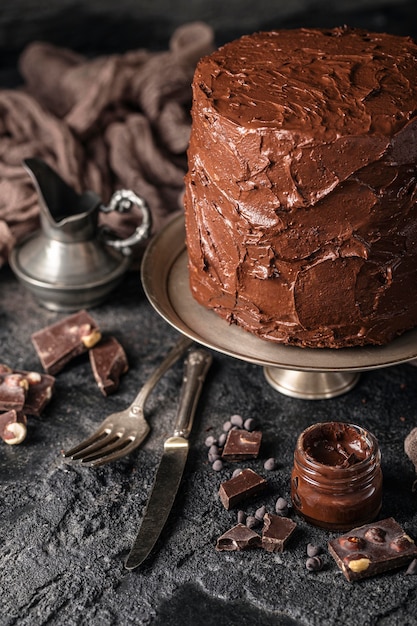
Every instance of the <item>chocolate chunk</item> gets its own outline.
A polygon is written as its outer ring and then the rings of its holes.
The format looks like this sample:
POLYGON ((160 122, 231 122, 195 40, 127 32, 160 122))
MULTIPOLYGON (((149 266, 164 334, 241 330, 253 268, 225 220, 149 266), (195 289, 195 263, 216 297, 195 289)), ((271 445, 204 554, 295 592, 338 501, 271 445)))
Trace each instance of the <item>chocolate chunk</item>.
POLYGON ((0 414, 0 437, 8 444, 12 445, 21 443, 26 437, 27 431, 26 426, 27 420, 25 414, 20 411, 13 410, 0 414))
POLYGON ((264 525, 262 535, 262 547, 269 552, 282 552, 295 529, 297 525, 294 521, 289 518, 267 513, 264 517, 264 525))
POLYGON ((74 314, 33 334, 32 337, 32 342, 37 352, 43 367, 46 373, 54 375, 61 371, 70 360, 92 348, 101 338, 101 334, 95 321, 84 309, 74 314))
POLYGON ((222 454, 223 458, 229 461, 237 461, 258 458, 262 437, 261 431, 255 431, 249 432, 245 430, 238 429, 230 430, 222 454))
POLYGON ((0 375, 0 411, 8 411, 14 409, 19 411, 23 409, 29 387, 29 384, 25 377, 16 373, 13 372, 0 375))
POLYGON ((24 376, 28 382, 29 386, 26 397, 23 412, 27 415, 40 416, 42 413, 45 407, 52 397, 55 384, 55 378, 51 375, 30 371, 26 371, 16 370, 16 372, 24 376))
POLYGON ((248 468, 246 468, 236 476, 224 482, 220 485, 219 492, 220 499, 226 509, 228 510, 249 497, 257 495, 265 490, 267 486, 267 481, 252 470, 248 468))
POLYGON ((348 533, 330 541, 328 545, 329 551, 348 581, 353 581, 376 575, 394 569, 404 566, 417 557, 417 548, 414 542, 392 517, 387 519, 353 529, 348 533))
POLYGON ((217 539, 216 549, 220 551, 240 551, 255 548, 259 548, 261 545, 261 537, 255 532, 242 523, 239 523, 225 533, 217 539))
POLYGON ((117 339, 111 336, 106 336, 89 351, 89 357, 94 377, 101 392, 106 396, 116 391, 119 385, 121 375, 128 371, 128 361, 124 349, 117 339))

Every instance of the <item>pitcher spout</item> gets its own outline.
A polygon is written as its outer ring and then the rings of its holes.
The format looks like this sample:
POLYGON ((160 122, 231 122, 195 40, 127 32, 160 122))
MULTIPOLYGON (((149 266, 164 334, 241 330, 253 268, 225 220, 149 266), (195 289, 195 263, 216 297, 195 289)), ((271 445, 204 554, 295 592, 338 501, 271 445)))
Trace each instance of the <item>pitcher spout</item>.
POLYGON ((22 163, 32 178, 39 197, 40 218, 43 231, 47 237, 65 242, 76 242, 88 240, 96 236, 98 220, 98 213, 101 202, 100 197, 92 191, 87 191, 80 195, 62 179, 55 170, 42 160, 38 158, 27 158, 22 163))

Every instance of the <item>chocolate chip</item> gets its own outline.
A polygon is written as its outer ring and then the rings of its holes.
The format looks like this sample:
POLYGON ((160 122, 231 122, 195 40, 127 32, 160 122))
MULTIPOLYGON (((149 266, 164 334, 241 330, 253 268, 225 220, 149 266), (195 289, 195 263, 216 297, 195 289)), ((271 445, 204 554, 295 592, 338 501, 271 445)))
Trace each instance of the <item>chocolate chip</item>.
POLYGON ((271 457, 264 462, 264 469, 268 471, 276 470, 277 464, 275 459, 271 457))
POLYGON ((257 425, 256 420, 253 418, 250 418, 246 419, 243 425, 244 429, 248 431, 251 431, 255 429, 257 425))
POLYGON ((280 515, 287 515, 288 511, 288 504, 284 497, 279 497, 276 502, 275 509, 277 514, 280 515))
POLYGON ((217 440, 214 436, 211 435, 207 437, 205 441, 205 445, 209 448, 213 445, 217 445, 218 441, 217 440))
POLYGON ((217 460, 220 459, 220 454, 218 446, 214 444, 213 443, 208 452, 208 458, 211 463, 213 463, 217 460))
POLYGON ((260 521, 262 521, 266 513, 266 507, 264 506, 262 506, 258 508, 255 513, 255 518, 260 521))
POLYGON ((308 543, 307 546, 306 550, 308 557, 314 557, 318 556, 321 552, 322 551, 320 546, 315 545, 311 543, 308 543))
POLYGON ((243 510, 239 510, 237 513, 237 519, 238 523, 246 524, 247 515, 246 514, 243 510))
POLYGON ((237 426, 238 428, 242 428, 243 426, 243 417, 240 415, 236 414, 231 416, 230 421, 233 426, 237 426))
POLYGON ((232 476, 233 477, 235 477, 242 473, 243 470, 241 468, 237 468, 233 471, 232 476))
POLYGON ((226 441, 227 437, 227 433, 223 433, 219 436, 218 441, 218 447, 222 449, 226 441))
POLYGON ((323 563, 320 557, 318 556, 312 556, 314 557, 310 557, 307 559, 305 564, 308 571, 320 571, 323 567, 323 563))
POLYGON ((214 471, 221 471, 223 468, 223 464, 221 460, 219 459, 217 459, 213 462, 212 467, 214 471))
POLYGON ((405 573, 407 575, 413 575, 417 574, 417 558, 414 558, 409 565, 405 573))
POLYGON ((229 419, 228 421, 224 422, 223 427, 222 425, 223 431, 228 432, 230 431, 232 427, 232 424, 229 419))
POLYGON ((257 526, 260 523, 258 519, 254 516, 248 515, 246 519, 246 525, 248 528, 252 528, 257 526))

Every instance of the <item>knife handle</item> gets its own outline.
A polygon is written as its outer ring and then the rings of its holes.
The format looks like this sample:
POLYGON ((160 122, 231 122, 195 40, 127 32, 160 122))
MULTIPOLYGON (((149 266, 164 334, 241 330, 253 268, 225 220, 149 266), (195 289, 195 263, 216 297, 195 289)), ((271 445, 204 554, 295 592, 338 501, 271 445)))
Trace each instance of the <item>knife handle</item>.
POLYGON ((202 349, 194 349, 189 352, 185 362, 185 368, 178 409, 174 430, 174 437, 179 437, 188 438, 192 427, 194 416, 205 378, 210 366, 212 362, 212 357, 210 353, 202 349))

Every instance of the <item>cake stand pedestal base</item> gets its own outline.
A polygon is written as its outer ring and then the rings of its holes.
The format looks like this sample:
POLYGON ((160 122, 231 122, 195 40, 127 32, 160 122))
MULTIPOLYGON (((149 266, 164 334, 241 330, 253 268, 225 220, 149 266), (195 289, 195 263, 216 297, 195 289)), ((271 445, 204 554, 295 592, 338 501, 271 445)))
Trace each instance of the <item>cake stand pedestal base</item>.
POLYGON ((357 383, 361 374, 354 372, 319 372, 301 371, 272 367, 264 367, 264 375, 267 381, 274 389, 287 396, 300 399, 312 400, 329 399, 343 394, 351 390, 357 383))

